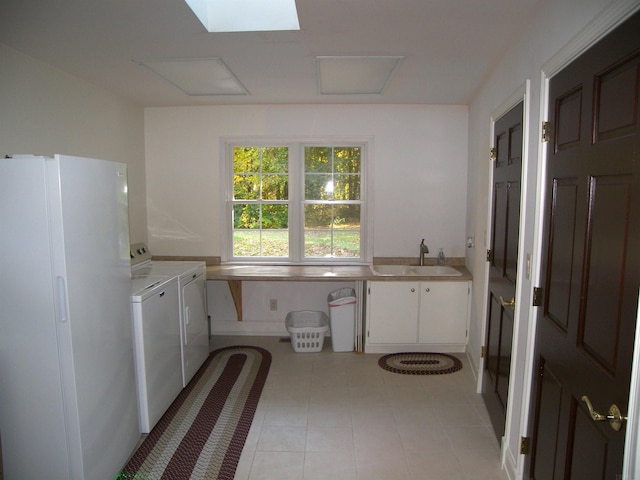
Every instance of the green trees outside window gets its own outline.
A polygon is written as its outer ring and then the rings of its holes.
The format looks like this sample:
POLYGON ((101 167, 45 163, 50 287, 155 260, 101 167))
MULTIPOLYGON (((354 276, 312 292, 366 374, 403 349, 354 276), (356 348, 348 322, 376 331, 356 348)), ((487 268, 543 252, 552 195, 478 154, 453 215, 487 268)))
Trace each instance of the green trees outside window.
POLYGON ((303 146, 303 168, 290 169, 291 155, 288 146, 237 146, 232 149, 233 155, 233 257, 290 258, 292 238, 301 238, 301 259, 358 259, 361 255, 361 219, 363 202, 361 196, 362 172, 362 146, 303 146), (289 182, 299 182, 302 186, 301 198, 293 199, 289 196, 289 182), (301 204, 300 219, 291 218, 293 201, 301 204), (301 172, 302 178, 292 178, 292 171, 301 172), (296 232, 291 232, 291 224, 295 226, 296 232))

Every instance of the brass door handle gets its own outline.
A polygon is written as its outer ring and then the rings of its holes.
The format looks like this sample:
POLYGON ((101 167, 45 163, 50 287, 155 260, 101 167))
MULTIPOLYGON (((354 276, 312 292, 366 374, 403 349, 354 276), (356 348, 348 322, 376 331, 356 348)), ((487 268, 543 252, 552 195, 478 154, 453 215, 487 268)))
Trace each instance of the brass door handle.
POLYGON ((499 297, 501 305, 506 308, 507 307, 514 308, 515 310, 515 303, 516 305, 515 298, 512 298, 510 302, 505 301, 503 297, 501 296, 499 297))
POLYGON ((586 404, 592 419, 597 422, 602 421, 609 421, 611 428, 618 432, 621 428, 623 422, 627 420, 627 417, 622 415, 620 410, 618 406, 613 403, 609 409, 608 415, 604 415, 599 413, 594 409, 592 404, 587 395, 583 395, 582 399, 586 404))

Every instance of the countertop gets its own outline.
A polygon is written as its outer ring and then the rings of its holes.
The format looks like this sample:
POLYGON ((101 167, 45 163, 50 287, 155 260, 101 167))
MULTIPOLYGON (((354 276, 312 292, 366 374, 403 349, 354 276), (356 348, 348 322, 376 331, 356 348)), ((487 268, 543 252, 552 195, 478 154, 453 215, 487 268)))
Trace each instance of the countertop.
POLYGON ((378 281, 466 281, 471 280, 472 276, 466 267, 457 265, 451 265, 461 272, 461 276, 419 276, 415 275, 407 276, 400 275, 396 276, 383 275, 383 276, 374 274, 368 265, 356 266, 323 266, 319 265, 307 266, 271 265, 216 265, 207 267, 207 280, 246 281, 378 281))

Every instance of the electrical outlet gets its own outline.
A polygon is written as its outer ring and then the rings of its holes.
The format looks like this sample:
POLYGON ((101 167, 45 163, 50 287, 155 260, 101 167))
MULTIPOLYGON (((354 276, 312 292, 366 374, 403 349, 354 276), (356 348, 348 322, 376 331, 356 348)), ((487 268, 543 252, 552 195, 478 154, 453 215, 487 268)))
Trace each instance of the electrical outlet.
POLYGON ((272 311, 276 311, 277 309, 277 299, 270 299, 270 310, 272 311))

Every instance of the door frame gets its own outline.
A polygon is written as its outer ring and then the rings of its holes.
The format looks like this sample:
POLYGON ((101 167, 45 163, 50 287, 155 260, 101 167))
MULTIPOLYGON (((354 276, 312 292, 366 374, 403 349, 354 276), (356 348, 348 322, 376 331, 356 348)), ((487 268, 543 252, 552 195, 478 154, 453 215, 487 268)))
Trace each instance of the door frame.
MULTIPOLYGON (((580 55, 638 10, 640 6, 637 1, 628 0, 611 4, 596 17, 575 37, 544 64, 541 71, 540 94, 540 122, 549 120, 548 100, 550 79, 580 55)), ((631 378, 623 469, 623 478, 638 478, 640 473, 640 292, 638 293, 639 306, 631 378)), ((532 428, 530 414, 533 403, 533 377, 535 365, 534 357, 537 319, 538 315, 537 308, 529 307, 525 362, 521 371, 525 381, 519 421, 521 427, 519 435, 530 437, 532 428)), ((536 208, 532 257, 535 259, 531 266, 531 279, 532 285, 540 286, 540 261, 542 253, 544 212, 547 206, 544 202, 547 159, 547 147, 541 143, 538 152, 538 163, 536 183, 536 208)), ((530 456, 520 455, 517 463, 516 478, 524 479, 529 469, 530 456)), ((542 134, 542 124, 536 127, 540 139, 542 134)), ((509 409, 507 422, 516 418, 509 418, 509 409)), ((513 417, 517 413, 514 408, 513 417)))

